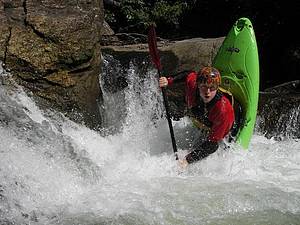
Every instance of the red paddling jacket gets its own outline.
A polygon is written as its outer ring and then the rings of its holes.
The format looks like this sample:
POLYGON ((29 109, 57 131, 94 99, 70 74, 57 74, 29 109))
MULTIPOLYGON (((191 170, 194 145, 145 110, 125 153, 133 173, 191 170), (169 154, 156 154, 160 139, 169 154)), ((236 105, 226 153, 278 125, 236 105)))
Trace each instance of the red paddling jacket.
POLYGON ((230 131, 233 125, 235 117, 234 114, 234 110, 228 98, 219 90, 216 95, 210 102, 205 104, 202 100, 199 93, 197 86, 197 73, 193 71, 192 72, 178 75, 174 77, 168 77, 168 85, 172 85, 173 82, 185 78, 186 84, 186 97, 185 97, 190 116, 195 119, 202 124, 210 128, 209 134, 206 141, 200 144, 196 145, 191 153, 186 156, 187 161, 190 163, 198 160, 204 158, 218 149, 218 142, 222 140, 230 131))

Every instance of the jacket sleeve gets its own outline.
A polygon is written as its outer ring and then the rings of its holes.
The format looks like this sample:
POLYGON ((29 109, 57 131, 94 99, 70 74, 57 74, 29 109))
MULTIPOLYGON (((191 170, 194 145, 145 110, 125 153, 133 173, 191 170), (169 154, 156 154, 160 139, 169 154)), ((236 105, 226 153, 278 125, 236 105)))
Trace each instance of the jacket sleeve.
POLYGON ((216 151, 218 148, 219 147, 218 142, 213 142, 208 140, 197 146, 195 146, 195 149, 185 157, 187 161, 189 164, 197 161, 207 157, 208 156, 216 151))
POLYGON ((185 81, 186 78, 189 73, 189 71, 185 70, 183 71, 182 71, 174 75, 167 77, 168 82, 168 86, 170 86, 175 82, 185 81))

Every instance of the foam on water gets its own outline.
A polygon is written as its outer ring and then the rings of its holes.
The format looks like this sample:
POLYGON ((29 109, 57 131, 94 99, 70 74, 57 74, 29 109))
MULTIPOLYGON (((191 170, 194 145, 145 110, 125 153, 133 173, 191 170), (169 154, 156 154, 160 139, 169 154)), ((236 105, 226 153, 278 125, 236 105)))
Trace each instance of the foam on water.
MULTIPOLYGON (((147 78, 143 80, 142 87, 131 76, 128 86, 122 95, 125 106, 121 120, 122 124, 116 132, 109 132, 104 137, 102 132, 93 131, 82 125, 74 123, 56 112, 45 112, 39 109, 31 98, 20 89, 11 91, 5 84, 0 87, 1 114, 0 133, 1 137, 0 158, 0 220, 2 224, 162 224, 300 224, 300 147, 299 140, 291 139, 280 141, 269 139, 258 133, 254 134, 248 151, 244 151, 237 146, 232 146, 228 151, 220 150, 206 159, 190 166, 184 171, 180 170, 174 157, 166 120, 162 117, 163 111, 160 94, 156 81, 147 78)), ((197 133, 187 118, 174 122, 175 135, 179 145, 179 152, 182 157, 187 151, 190 140, 187 138, 197 133)), ((128 73, 135 73, 131 68, 128 73)))

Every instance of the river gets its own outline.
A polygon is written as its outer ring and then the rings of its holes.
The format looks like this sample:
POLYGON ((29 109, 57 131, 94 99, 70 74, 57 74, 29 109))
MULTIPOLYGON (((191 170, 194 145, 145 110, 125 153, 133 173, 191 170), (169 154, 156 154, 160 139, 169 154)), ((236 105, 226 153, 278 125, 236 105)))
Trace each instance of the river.
MULTIPOLYGON (((138 78, 134 66, 128 69, 128 86, 124 90, 111 93, 104 93, 105 105, 101 107, 105 129, 98 131, 94 131, 81 124, 74 123, 59 113, 52 110, 41 110, 30 95, 16 85, 8 85, 9 76, 1 67, 0 97, 1 101, 0 112, 0 224, 85 225, 111 224, 120 225, 145 225, 155 224, 171 225, 180 224, 193 225, 208 224, 241 225, 268 224, 273 225, 300 224, 300 143, 298 139, 286 138, 281 139, 267 138, 256 128, 248 152, 233 145, 227 151, 220 149, 206 159, 189 166, 186 170, 180 169, 174 157, 166 119, 162 116, 164 113, 161 95, 155 76, 155 71, 148 71, 143 79, 138 78)), ((186 153, 198 131, 193 128, 187 117, 173 122, 180 157, 186 153)))

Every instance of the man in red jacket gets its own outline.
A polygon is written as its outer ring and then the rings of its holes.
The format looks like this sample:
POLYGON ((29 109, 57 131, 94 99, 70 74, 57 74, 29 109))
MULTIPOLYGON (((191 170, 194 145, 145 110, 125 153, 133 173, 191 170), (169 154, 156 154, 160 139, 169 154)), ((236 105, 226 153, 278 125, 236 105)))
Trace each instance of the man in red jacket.
POLYGON ((170 86, 175 82, 179 80, 185 79, 186 83, 186 101, 189 112, 195 120, 209 128, 209 133, 205 141, 197 144, 193 147, 193 151, 188 154, 183 160, 179 160, 181 166, 185 167, 189 164, 204 158, 213 153, 218 149, 219 143, 230 131, 233 125, 235 117, 234 114, 234 110, 230 102, 224 94, 220 91, 218 89, 221 82, 221 77, 219 71, 212 67, 205 67, 198 73, 193 71, 187 74, 182 73, 174 77, 161 77, 159 81, 159 86, 162 87, 170 86))

